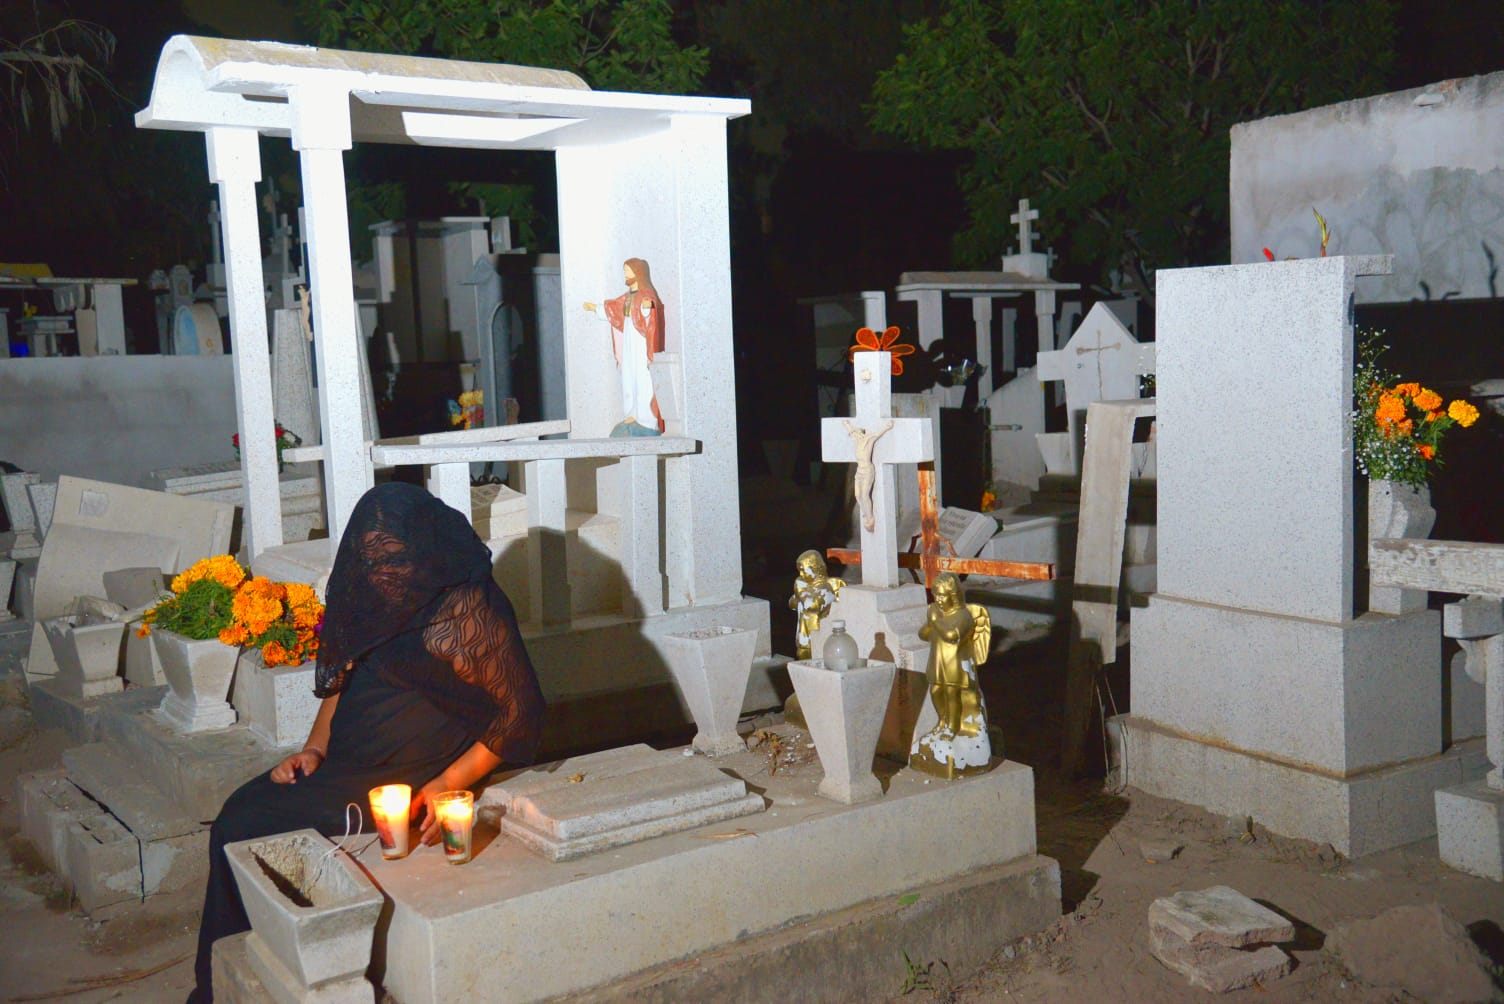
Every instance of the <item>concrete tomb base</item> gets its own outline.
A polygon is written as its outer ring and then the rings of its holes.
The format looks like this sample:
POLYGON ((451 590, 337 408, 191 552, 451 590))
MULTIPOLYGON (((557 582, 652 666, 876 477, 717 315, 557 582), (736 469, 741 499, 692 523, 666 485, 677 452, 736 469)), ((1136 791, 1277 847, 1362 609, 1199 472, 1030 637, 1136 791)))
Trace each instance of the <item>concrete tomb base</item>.
POLYGON ((1123 767, 1126 784, 1158 796, 1186 802, 1223 815, 1251 816, 1274 832, 1330 845, 1347 857, 1357 857, 1427 838, 1438 831, 1433 791, 1483 776, 1489 766, 1482 739, 1458 743, 1444 753, 1340 776, 1230 747, 1222 743, 1178 733, 1133 714, 1111 719, 1121 730, 1121 745, 1114 760, 1123 767))
MULTIPOLYGON (((439 847, 420 847, 403 860, 385 861, 367 836, 356 842, 361 863, 392 903, 376 935, 379 982, 403 1004, 459 1000, 535 1001, 600 988, 594 999, 609 1000, 624 979, 656 981, 678 999, 751 1000, 809 997, 810 988, 829 988, 827 999, 872 1000, 899 993, 905 976, 903 951, 948 959, 954 973, 983 961, 1002 942, 1043 928, 1059 916, 1059 872, 1054 861, 1036 856, 1033 775, 1027 766, 1000 761, 990 773, 946 785, 903 769, 889 778, 883 798, 847 807, 816 796, 821 771, 813 763, 769 775, 764 754, 752 751, 716 760, 715 767, 759 790, 768 811, 636 843, 563 863, 552 863, 482 823, 473 860, 451 867, 439 847), (666 965, 708 954, 717 960, 706 968, 666 965)), ((568 782, 586 758, 538 768, 568 782)))
POLYGON ((1463 872, 1504 882, 1504 791, 1493 788, 1481 779, 1466 784, 1438 790, 1434 793, 1439 856, 1444 863, 1463 872))

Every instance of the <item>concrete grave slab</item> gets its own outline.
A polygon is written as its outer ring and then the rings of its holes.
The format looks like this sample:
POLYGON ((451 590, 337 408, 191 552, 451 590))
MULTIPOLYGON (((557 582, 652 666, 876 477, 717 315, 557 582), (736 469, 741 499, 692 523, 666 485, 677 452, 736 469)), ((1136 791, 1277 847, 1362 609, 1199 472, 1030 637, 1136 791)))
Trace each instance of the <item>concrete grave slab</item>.
POLYGON ((748 793, 746 784, 696 757, 664 761, 658 757, 643 757, 642 769, 621 773, 607 779, 596 776, 588 755, 574 774, 562 777, 550 770, 548 784, 506 799, 506 812, 501 821, 502 831, 554 861, 565 861, 605 849, 763 811, 765 803, 761 797, 748 793))
MULTIPOLYGON (((151 565, 166 573, 178 572, 201 558, 228 551, 235 507, 222 503, 201 501, 64 475, 59 481, 53 524, 37 568, 33 617, 38 620, 63 614, 76 595, 104 595, 103 572, 151 565)), ((28 682, 57 673, 57 667, 40 626, 34 629, 27 670, 28 682)))

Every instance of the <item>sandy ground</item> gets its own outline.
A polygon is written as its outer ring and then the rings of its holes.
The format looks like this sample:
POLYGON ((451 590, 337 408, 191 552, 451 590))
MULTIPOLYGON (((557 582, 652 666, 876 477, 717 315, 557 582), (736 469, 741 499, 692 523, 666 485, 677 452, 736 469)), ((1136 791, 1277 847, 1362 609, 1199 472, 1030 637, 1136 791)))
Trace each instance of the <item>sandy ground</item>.
MULTIPOLYGON (((1229 885, 1296 921, 1295 970, 1281 980, 1222 996, 1228 1002, 1378 1002, 1426 1000, 1425 984, 1456 985, 1441 956, 1415 961, 1404 987, 1371 985, 1354 978, 1325 946, 1336 925, 1403 905, 1439 903, 1495 963, 1504 962, 1504 887, 1442 867, 1432 840, 1349 862, 1328 848, 1279 837, 1243 820, 1232 821, 1136 792, 1107 794, 1099 778, 1065 779, 1054 769, 1063 642, 1042 634, 1005 639, 985 672, 989 704, 1004 733, 1008 757, 1036 766, 1039 851, 1061 862, 1064 900, 1062 917, 1047 930, 1004 946, 978 974, 950 973, 944 959, 913 959, 908 984, 893 987, 894 1001, 1140 1002, 1206 1000, 1214 995, 1195 989, 1154 959, 1148 950, 1146 916, 1151 900, 1182 890, 1229 885), (1171 860, 1146 861, 1143 844, 1165 840, 1181 848, 1171 860)), ((190 890, 85 915, 51 876, 39 868, 35 853, 18 834, 15 778, 22 772, 56 766, 66 739, 32 730, 17 680, 16 635, 0 634, 0 913, 0 1001, 60 1000, 80 1003, 180 1001, 187 995, 200 893, 190 890)), ((829 502, 820 494, 778 492, 779 528, 756 531, 749 522, 746 570, 747 593, 770 599, 775 639, 792 636, 792 619, 785 607, 795 556, 803 548, 833 542, 820 535, 829 502)), ((1128 652, 1110 676, 1120 710, 1126 710, 1128 652)), ((1385 935, 1402 952, 1408 932, 1395 929, 1385 935)))

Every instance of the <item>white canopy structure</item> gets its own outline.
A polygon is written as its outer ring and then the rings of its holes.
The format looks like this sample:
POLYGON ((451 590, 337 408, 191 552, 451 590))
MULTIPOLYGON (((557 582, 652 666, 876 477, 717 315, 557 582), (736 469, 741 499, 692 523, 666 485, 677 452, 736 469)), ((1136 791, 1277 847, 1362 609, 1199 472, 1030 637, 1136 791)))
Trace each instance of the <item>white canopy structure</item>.
MULTIPOLYGON (((203 132, 210 178, 219 187, 246 504, 245 530, 251 558, 282 544, 261 261, 254 186, 260 179, 260 136, 287 137, 300 158, 319 377, 319 401, 330 538, 337 541, 359 496, 374 482, 371 448, 362 435, 358 329, 353 292, 343 153, 358 141, 509 150, 553 150, 557 163, 563 303, 574 306, 619 291, 622 260, 645 257, 667 307, 666 386, 659 393, 670 437, 689 438, 698 452, 663 459, 664 591, 670 607, 739 600, 741 587, 732 340, 725 122, 751 111, 746 100, 591 91, 576 75, 556 70, 333 50, 283 44, 175 36, 162 49, 149 105, 136 116, 139 127, 203 132)), ((565 306, 564 326, 567 406, 574 435, 601 437, 622 417, 613 412, 615 367, 604 325, 595 315, 565 306)))

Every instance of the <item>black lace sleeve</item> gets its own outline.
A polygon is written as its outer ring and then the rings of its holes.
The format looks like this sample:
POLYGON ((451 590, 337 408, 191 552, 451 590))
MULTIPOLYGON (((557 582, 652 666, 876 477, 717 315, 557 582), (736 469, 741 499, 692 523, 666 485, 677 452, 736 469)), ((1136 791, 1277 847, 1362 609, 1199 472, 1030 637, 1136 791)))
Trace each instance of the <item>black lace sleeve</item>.
POLYGON ((500 588, 490 581, 459 586, 446 595, 424 634, 425 647, 434 656, 449 663, 460 680, 484 690, 496 706, 496 713, 479 740, 504 761, 516 764, 532 762, 541 736, 544 702, 541 688, 521 637, 512 605, 500 588))

